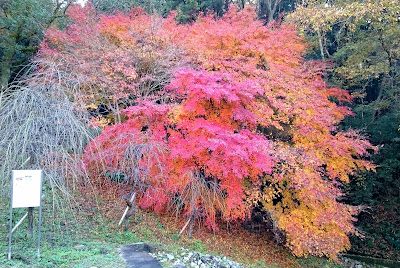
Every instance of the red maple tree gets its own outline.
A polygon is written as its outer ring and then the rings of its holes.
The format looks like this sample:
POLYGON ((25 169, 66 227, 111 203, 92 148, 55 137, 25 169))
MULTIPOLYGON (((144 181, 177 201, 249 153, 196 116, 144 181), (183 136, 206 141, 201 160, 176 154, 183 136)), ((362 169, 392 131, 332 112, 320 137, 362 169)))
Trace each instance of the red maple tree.
POLYGON ((253 9, 239 11, 232 9, 220 19, 208 15, 189 25, 177 25, 171 17, 163 19, 134 10, 129 15, 100 16, 80 14, 92 14, 90 8, 72 10, 71 17, 76 22, 63 31, 48 31, 40 56, 52 60, 65 54, 65 50, 83 64, 73 66, 73 71, 86 76, 91 84, 104 93, 102 98, 114 100, 113 112, 123 116, 113 124, 106 127, 100 135, 90 143, 84 156, 90 173, 99 177, 108 172, 124 173, 134 185, 146 185, 142 189, 141 206, 159 211, 168 208, 170 204, 190 217, 202 217, 210 228, 216 230, 216 216, 229 221, 243 219, 249 215, 253 207, 260 206, 267 212, 276 226, 286 234, 286 245, 298 256, 315 255, 336 258, 337 253, 350 247, 348 235, 357 233, 353 225, 358 209, 339 203, 340 184, 348 182, 350 175, 360 170, 373 168, 372 164, 362 159, 373 148, 366 139, 353 130, 343 131, 338 126, 341 120, 352 112, 342 103, 352 101, 347 92, 336 88, 329 88, 323 79, 324 63, 304 60, 306 45, 291 25, 264 24, 257 20, 253 9), (146 76, 138 64, 137 55, 144 52, 142 43, 164 63, 157 74, 166 73, 173 79, 145 95, 135 90, 142 79, 158 79, 146 76), (171 46, 179 49, 180 53, 168 57, 171 46), (119 111, 121 99, 129 100, 119 111), (156 20, 158 24, 155 29, 150 22, 156 20))

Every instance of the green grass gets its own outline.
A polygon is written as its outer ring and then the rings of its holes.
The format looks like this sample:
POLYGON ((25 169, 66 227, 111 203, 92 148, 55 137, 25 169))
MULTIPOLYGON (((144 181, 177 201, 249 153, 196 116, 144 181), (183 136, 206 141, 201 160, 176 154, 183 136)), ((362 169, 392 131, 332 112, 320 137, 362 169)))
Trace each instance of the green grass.
MULTIPOLYGON (((58 228, 51 224, 51 220, 44 215, 42 229, 41 252, 40 258, 37 258, 37 228, 32 239, 26 238, 25 232, 27 225, 26 221, 13 233, 12 250, 12 260, 8 261, 6 258, 8 250, 7 236, 8 224, 3 224, 0 233, 3 243, 0 244, 0 250, 1 254, 0 263, 0 267, 107 267, 124 267, 124 261, 119 257, 118 248, 121 242, 129 242, 138 241, 138 238, 129 233, 114 235, 106 232, 106 229, 97 227, 100 223, 95 221, 89 222, 80 222, 72 220, 68 221, 68 226, 60 220, 58 228)), ((23 215, 25 209, 16 209, 14 215, 17 220, 23 215)), ((1 223, 8 222, 8 218, 2 209, 1 214, 1 223)), ((37 215, 34 215, 35 228, 37 225, 37 215)), ((104 222, 100 224, 108 224, 104 222)))
POLYGON ((325 259, 317 258, 313 257, 309 257, 307 258, 302 258, 298 260, 299 264, 303 267, 307 267, 330 268, 340 268, 343 266, 333 263, 334 262, 329 262, 325 259))

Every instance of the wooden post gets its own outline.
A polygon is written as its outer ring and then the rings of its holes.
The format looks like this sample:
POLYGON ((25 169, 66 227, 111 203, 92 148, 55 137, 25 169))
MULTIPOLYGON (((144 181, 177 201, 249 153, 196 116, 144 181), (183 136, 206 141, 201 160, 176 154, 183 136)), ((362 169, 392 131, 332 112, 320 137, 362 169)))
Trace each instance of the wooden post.
POLYGON ((192 216, 191 219, 188 233, 188 237, 191 238, 192 238, 193 226, 194 222, 194 218, 192 216))
POLYGON ((28 238, 32 238, 33 234, 33 207, 29 207, 28 210, 28 219, 27 236, 28 238))
POLYGON ((121 226, 121 225, 128 213, 129 209, 133 209, 130 211, 133 212, 129 215, 130 217, 133 213, 135 209, 134 204, 134 202, 133 204, 136 194, 137 193, 133 193, 133 195, 132 195, 130 200, 126 199, 125 199, 127 203, 127 206, 118 224, 118 227, 121 226))
POLYGON ((189 223, 191 220, 191 218, 189 218, 184 226, 179 233, 178 236, 180 236, 186 228, 189 223))
POLYGON ((197 210, 195 210, 191 216, 189 218, 184 226, 181 230, 178 235, 179 236, 181 235, 188 225, 189 225, 189 228, 188 235, 190 239, 192 236, 193 229, 193 225, 195 221, 197 214, 197 210), (190 226, 189 224, 190 222, 190 226))
POLYGON ((197 214, 197 210, 195 210, 192 215, 190 219, 191 219, 188 233, 188 237, 191 238, 192 238, 193 226, 196 219, 197 214))

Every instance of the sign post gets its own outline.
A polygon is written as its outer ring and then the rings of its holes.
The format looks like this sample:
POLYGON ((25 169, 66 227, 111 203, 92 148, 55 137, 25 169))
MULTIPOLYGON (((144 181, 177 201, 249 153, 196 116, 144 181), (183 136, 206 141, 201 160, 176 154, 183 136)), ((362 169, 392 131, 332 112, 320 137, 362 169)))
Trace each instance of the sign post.
POLYGON ((11 252, 12 232, 20 225, 27 215, 26 215, 18 222, 13 229, 12 225, 13 208, 35 207, 39 207, 39 213, 38 236, 38 247, 37 256, 40 257, 40 249, 41 227, 41 220, 42 208, 41 204, 42 198, 41 192, 42 192, 43 170, 12 170, 11 193, 10 218, 9 233, 8 260, 12 259, 11 258, 11 252))

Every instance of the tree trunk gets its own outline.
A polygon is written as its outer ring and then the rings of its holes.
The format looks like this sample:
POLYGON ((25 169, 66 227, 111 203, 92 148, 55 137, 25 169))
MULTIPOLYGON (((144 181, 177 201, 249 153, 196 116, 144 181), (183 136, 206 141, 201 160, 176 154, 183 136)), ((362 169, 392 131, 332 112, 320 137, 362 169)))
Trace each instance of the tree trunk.
POLYGON ((224 8, 226 11, 229 10, 230 0, 225 0, 224 7, 224 8))
POLYGON ((0 78, 0 90, 2 91, 7 87, 11 77, 12 71, 13 61, 14 55, 15 55, 17 51, 17 47, 23 27, 23 23, 20 23, 15 32, 9 33, 8 34, 9 41, 2 44, 5 48, 0 66, 1 75, 0 78))
MULTIPOLYGON (((274 16, 272 1, 273 1, 275 0, 267 0, 265 3, 267 8, 266 12, 267 18, 267 22, 271 22, 272 21, 274 16)), ((277 2, 273 3, 275 4, 277 2)))
POLYGON ((262 16, 262 4, 263 0, 257 0, 257 5, 256 10, 258 18, 261 18, 262 16))
POLYGON ((257 13, 259 18, 262 19, 266 20, 267 23, 272 21, 273 20, 274 20, 275 13, 277 12, 279 4, 280 4, 281 0, 258 0, 257 3, 257 13))
POLYGON ((324 49, 323 50, 322 36, 320 31, 318 28, 317 32, 319 44, 321 56, 322 60, 325 60, 324 49))
MULTIPOLYGON (((387 55, 387 59, 389 63, 389 71, 387 75, 388 82, 387 83, 387 88, 391 91, 393 87, 394 88, 395 77, 394 66, 394 62, 391 51, 387 46, 381 35, 379 38, 382 48, 386 53, 387 55)), ((372 123, 375 121, 379 114, 379 107, 378 107, 383 98, 384 92, 384 86, 381 84, 379 87, 378 95, 375 101, 374 106, 374 110, 372 118, 370 123, 372 123)))
POLYGON ((4 53, 2 58, 2 62, 0 66, 0 74, 1 72, 0 81, 0 88, 2 92, 7 86, 11 77, 12 61, 16 51, 15 50, 15 45, 13 44, 6 44, 5 47, 4 53))

